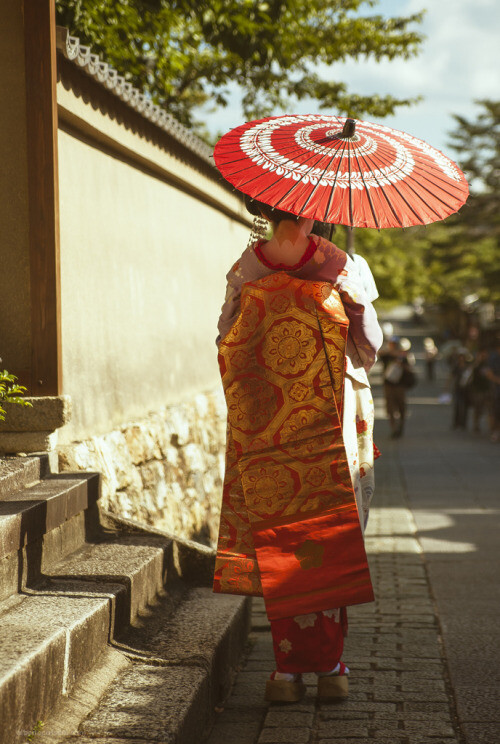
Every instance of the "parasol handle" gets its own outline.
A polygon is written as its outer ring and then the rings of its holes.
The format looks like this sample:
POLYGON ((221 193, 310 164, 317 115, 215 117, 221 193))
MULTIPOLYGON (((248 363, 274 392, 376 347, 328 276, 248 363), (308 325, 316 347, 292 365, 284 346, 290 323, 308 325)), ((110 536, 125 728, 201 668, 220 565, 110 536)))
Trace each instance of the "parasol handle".
POLYGON ((342 138, 350 138, 354 136, 355 132, 356 120, 351 118, 349 118, 345 121, 341 135, 342 138))

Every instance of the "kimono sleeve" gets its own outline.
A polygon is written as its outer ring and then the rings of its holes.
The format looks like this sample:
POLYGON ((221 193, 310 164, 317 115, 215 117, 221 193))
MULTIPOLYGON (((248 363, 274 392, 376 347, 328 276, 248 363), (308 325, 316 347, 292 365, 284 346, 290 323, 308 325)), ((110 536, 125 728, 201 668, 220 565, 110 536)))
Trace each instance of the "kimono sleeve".
POLYGON ((231 328, 239 314, 240 310, 241 288, 243 283, 239 273, 239 262, 237 262, 227 274, 227 282, 225 299, 221 309, 221 312, 218 323, 218 330, 219 334, 216 340, 217 347, 220 343, 227 334, 231 328))
POLYGON ((364 369, 368 372, 373 366, 376 360, 376 354, 382 344, 383 338, 382 330, 379 325, 376 312, 366 293, 362 279, 353 260, 348 256, 344 268, 338 275, 335 285, 341 297, 345 310, 350 322, 349 333, 358 353, 364 369))
POLYGON ((360 254, 354 254, 352 258, 358 270, 362 283, 364 289, 368 299, 370 302, 374 302, 379 296, 378 290, 372 273, 368 263, 360 254))

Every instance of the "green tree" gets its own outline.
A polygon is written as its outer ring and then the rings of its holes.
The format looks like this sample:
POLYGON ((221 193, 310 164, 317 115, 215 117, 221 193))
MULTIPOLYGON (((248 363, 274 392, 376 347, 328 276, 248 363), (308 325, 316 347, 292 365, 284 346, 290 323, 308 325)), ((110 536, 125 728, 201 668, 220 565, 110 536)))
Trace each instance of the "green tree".
MULTIPOLYGON (((373 229, 354 229, 355 250, 367 260, 375 279, 381 300, 390 303, 405 303, 425 294, 428 283, 425 260, 427 245, 424 234, 419 237, 420 228, 411 228, 403 230, 394 228, 377 231, 373 229)), ((346 234, 347 230, 337 227, 333 240, 344 251, 347 246, 346 234)))
POLYGON ((426 259, 430 281, 427 289, 436 296, 439 292, 443 298, 458 303, 467 295, 474 293, 482 300, 500 303, 500 101, 482 100, 476 102, 480 108, 474 121, 455 115, 456 127, 451 133, 451 144, 457 154, 457 160, 467 176, 470 186, 470 196, 465 206, 443 224, 431 226, 427 232, 428 249, 426 259))
POLYGON ((470 238, 500 238, 500 101, 482 100, 476 102, 482 109, 474 121, 469 121, 463 117, 455 115, 457 127, 451 134, 451 145, 457 153, 459 162, 469 181, 471 188, 471 193, 467 206, 458 217, 457 222, 470 238))
MULTIPOLYGON (((391 301, 408 301, 420 295, 432 302, 458 307, 467 295, 477 294, 481 301, 500 302, 500 102, 477 101, 480 108, 475 119, 470 121, 455 115, 456 127, 450 135, 458 160, 470 183, 470 197, 458 213, 441 222, 405 230, 355 230, 356 250, 369 261, 382 298, 391 301)), ((346 246, 343 231, 336 231, 340 247, 346 246)))
POLYGON ((376 5, 377 0, 119 0, 56 0, 57 20, 123 74, 136 86, 148 93, 155 103, 162 105, 187 126, 196 124, 196 108, 208 101, 223 107, 228 101, 228 84, 237 83, 241 88, 244 114, 249 119, 270 114, 279 107, 292 106, 293 102, 308 97, 318 100, 319 107, 356 116, 367 114, 378 117, 393 113, 397 106, 412 103, 411 99, 397 99, 391 96, 363 96, 349 92, 343 82, 323 78, 315 71, 322 65, 329 65, 349 59, 369 58, 375 61, 400 57, 407 58, 417 53, 422 37, 413 27, 421 21, 422 13, 401 17, 385 18, 380 15, 361 12, 376 5))

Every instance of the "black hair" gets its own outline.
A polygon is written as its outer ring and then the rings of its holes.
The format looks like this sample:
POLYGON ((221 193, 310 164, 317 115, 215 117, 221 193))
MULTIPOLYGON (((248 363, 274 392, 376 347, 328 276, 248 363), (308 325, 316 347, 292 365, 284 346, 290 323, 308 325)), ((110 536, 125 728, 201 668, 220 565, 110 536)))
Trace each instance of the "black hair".
POLYGON ((313 225, 312 233, 321 237, 325 238, 330 241, 332 240, 333 234, 335 231, 335 225, 333 224, 322 222, 316 220, 313 225))
POLYGON ((285 211, 274 208, 269 205, 252 198, 248 195, 244 195, 245 205, 250 214, 257 216, 261 216, 262 214, 274 223, 278 223, 284 220, 290 220, 294 222, 298 222, 299 216, 285 211))

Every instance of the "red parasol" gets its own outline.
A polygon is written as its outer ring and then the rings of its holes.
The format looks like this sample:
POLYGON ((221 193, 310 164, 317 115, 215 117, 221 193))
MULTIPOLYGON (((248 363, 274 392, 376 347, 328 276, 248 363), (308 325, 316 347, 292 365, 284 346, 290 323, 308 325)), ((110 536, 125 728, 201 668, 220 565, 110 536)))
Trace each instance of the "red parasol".
POLYGON ((468 198, 468 186, 463 174, 453 161, 423 141, 405 133, 382 125, 335 116, 310 114, 306 115, 284 115, 246 123, 232 130, 220 139, 214 150, 215 163, 224 178, 245 194, 281 210, 326 222, 351 226, 375 228, 406 227, 441 220, 458 210, 468 198))

